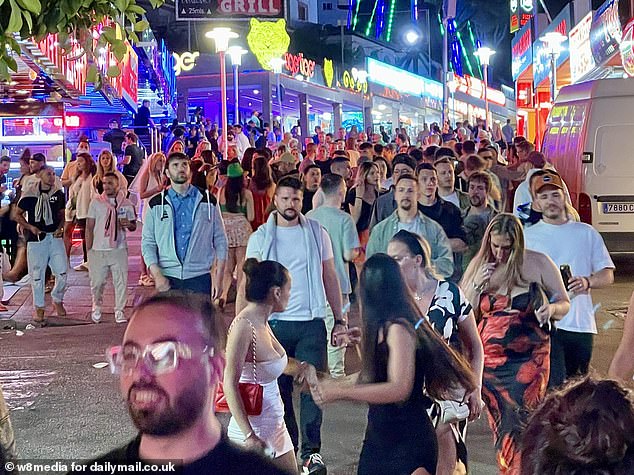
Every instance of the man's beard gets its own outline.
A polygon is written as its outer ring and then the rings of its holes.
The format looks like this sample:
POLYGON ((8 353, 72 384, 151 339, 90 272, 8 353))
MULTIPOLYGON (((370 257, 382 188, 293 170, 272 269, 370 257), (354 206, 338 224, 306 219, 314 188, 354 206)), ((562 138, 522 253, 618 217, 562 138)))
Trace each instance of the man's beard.
POLYGON ((198 419, 204 410, 208 387, 202 382, 197 382, 178 395, 173 406, 170 403, 168 395, 158 386, 150 385, 145 385, 146 388, 151 389, 161 394, 163 399, 166 403, 166 407, 156 412, 134 409, 128 401, 128 410, 134 424, 140 433, 157 436, 165 436, 177 434, 192 426, 198 419))
POLYGON ((409 211, 412 207, 412 202, 409 200, 402 200, 399 204, 400 209, 401 209, 404 211, 409 211))
POLYGON ((174 176, 170 176, 171 181, 176 184, 184 184, 188 182, 189 180, 190 179, 186 176, 183 177, 178 174, 174 176))
POLYGON ((484 202, 485 201, 478 196, 471 196, 469 197, 471 206, 478 207, 482 206, 484 202))
POLYGON ((290 208, 292 209, 288 209, 280 211, 279 214, 282 217, 288 222, 292 221, 297 218, 298 214, 297 210, 290 208), (290 214, 287 212, 291 212, 290 214))
POLYGON ((558 207, 550 206, 548 207, 542 211, 542 215, 547 218, 550 219, 559 219, 561 216, 567 214, 565 209, 566 208, 562 209, 558 207))

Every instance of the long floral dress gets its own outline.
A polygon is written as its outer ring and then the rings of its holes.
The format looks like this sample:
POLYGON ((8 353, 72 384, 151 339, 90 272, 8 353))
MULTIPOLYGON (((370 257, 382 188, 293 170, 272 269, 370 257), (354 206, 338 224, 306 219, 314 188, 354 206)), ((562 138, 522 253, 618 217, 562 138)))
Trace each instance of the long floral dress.
POLYGON ((533 312, 527 310, 529 306, 529 293, 525 292, 510 299, 506 295, 492 294, 482 294, 480 301, 482 319, 478 325, 484 348, 484 372, 482 396, 488 409, 489 423, 494 434, 498 465, 500 473, 508 475, 520 474, 520 458, 519 437, 528 415, 543 399, 546 392, 550 369, 549 359, 550 349, 550 338, 548 333, 541 328, 533 312))

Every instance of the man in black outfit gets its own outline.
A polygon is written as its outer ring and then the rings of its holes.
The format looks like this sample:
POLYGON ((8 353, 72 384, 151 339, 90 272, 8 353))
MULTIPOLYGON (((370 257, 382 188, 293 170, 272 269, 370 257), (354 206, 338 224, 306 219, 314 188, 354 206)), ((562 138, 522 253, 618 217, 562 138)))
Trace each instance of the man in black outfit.
POLYGON ((111 149, 113 154, 120 160, 123 155, 123 149, 122 147, 125 140, 125 132, 120 129, 117 119, 112 119, 109 123, 109 130, 105 133, 103 137, 103 141, 111 144, 111 149))
POLYGON ((122 172, 128 183, 129 186, 140 169, 143 163, 145 156, 145 152, 138 144, 138 136, 133 132, 128 132, 125 136, 126 141, 125 142, 126 145, 123 158, 119 165, 123 165, 123 170, 122 172))
POLYGON ((127 404, 130 417, 140 433, 131 442, 86 464, 82 473, 97 473, 110 461, 110 473, 129 473, 116 465, 143 466, 133 472, 148 471, 149 465, 174 463, 176 473, 189 474, 244 474, 281 475, 285 473, 254 451, 244 451, 228 441, 214 412, 216 388, 223 377, 224 364, 221 329, 216 326, 210 299, 171 291, 154 296, 137 306, 125 332, 122 346, 111 348, 108 353, 111 369, 120 375, 120 390, 127 404))
POLYGON ((151 102, 147 99, 142 101, 142 105, 138 109, 137 113, 134 120, 134 124, 137 128, 135 133, 142 135, 148 135, 149 133, 148 128, 139 128, 142 127, 146 127, 149 125, 155 128, 155 124, 151 118, 151 113, 149 107, 151 102))
POLYGON ((454 261, 454 274, 449 279, 456 283, 462 275, 462 253, 467 250, 467 240, 465 231, 463 228, 463 221, 460 209, 452 203, 443 200, 438 194, 438 184, 437 171, 433 165, 426 163, 420 163, 416 170, 419 185, 420 193, 418 204, 418 208, 424 215, 440 224, 450 241, 453 253, 454 261))

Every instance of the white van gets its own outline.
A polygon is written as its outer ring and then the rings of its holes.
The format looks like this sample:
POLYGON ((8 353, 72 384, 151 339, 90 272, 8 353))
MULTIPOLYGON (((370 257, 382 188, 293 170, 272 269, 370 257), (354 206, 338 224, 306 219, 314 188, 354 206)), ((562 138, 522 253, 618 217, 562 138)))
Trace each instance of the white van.
POLYGON ((549 116, 544 136, 542 151, 563 177, 569 189, 573 205, 578 210, 582 221, 592 225, 600 232, 611 253, 634 252, 634 79, 601 79, 567 86, 561 89, 549 116))

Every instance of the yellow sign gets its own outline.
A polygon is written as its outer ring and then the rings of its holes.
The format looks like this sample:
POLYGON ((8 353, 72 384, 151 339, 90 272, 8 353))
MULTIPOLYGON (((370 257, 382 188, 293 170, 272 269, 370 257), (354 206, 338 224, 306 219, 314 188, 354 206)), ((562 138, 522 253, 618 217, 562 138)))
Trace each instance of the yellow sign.
POLYGON ((250 28, 247 37, 247 44, 263 69, 272 71, 271 60, 283 57, 287 51, 290 44, 290 37, 286 30, 286 23, 284 19, 280 19, 276 21, 260 21, 253 17, 250 21, 250 28))
POLYGON ((325 83, 328 88, 331 88, 334 76, 334 70, 333 63, 332 59, 324 58, 323 72, 325 83))
POLYGON ((358 72, 356 75, 356 70, 351 71, 344 70, 342 77, 342 82, 344 87, 354 92, 360 93, 367 94, 368 88, 368 84, 366 79, 358 76, 358 72))
POLYGON ((200 56, 199 52, 185 52, 181 54, 173 53, 174 61, 175 59, 174 67, 175 75, 178 76, 184 71, 191 71, 195 67, 196 59, 200 56))

